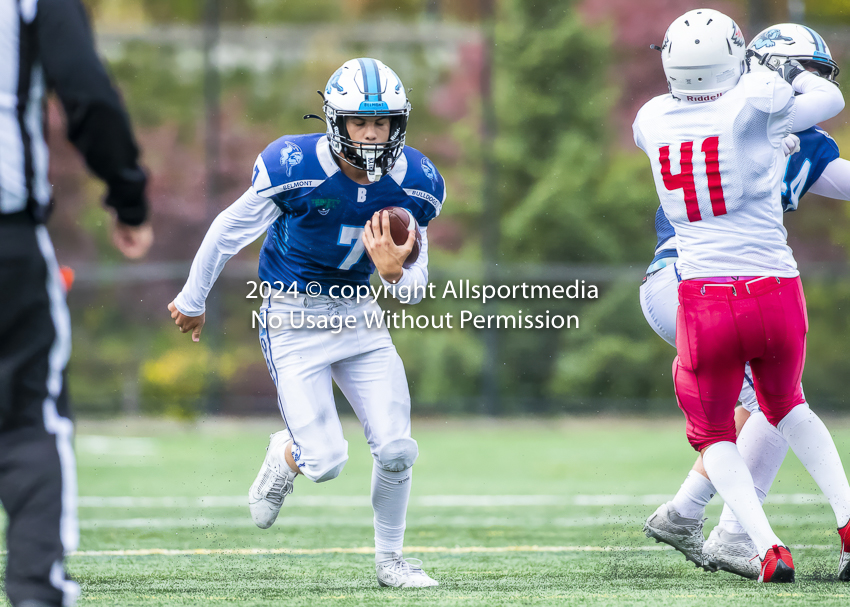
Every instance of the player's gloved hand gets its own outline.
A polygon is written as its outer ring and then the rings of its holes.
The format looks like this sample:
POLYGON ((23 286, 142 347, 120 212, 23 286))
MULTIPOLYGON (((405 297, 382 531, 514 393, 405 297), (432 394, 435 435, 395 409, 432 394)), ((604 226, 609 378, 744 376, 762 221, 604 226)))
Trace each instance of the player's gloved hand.
POLYGON ((391 236, 389 213, 385 211, 379 214, 374 212, 372 219, 365 224, 363 237, 366 250, 379 273, 381 277, 391 283, 396 283, 403 276, 403 264, 413 249, 415 238, 414 230, 409 232, 407 241, 402 245, 396 245, 391 236))
POLYGON ((192 338, 194 342, 199 342, 202 328, 205 323, 205 312, 199 316, 195 317, 187 316, 181 313, 176 307, 173 301, 168 304, 168 309, 171 313, 171 316, 182 333, 186 333, 192 330, 192 338))
POLYGON ((800 151, 800 141, 799 137, 794 134, 791 134, 784 138, 781 144, 785 157, 787 157, 799 151, 800 151))
POLYGON ((777 71, 782 77, 786 81, 790 84, 793 84, 794 79, 802 73, 808 72, 797 60, 790 59, 777 68, 777 71))

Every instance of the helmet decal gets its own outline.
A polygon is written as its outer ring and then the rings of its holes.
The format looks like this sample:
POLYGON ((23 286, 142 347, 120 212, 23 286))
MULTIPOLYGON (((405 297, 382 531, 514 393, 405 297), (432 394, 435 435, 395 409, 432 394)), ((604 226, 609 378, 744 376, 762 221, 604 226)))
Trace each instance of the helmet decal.
POLYGON ((379 70, 375 60, 366 58, 367 59, 358 59, 363 77, 365 99, 360 105, 359 109, 362 111, 387 111, 388 107, 382 98, 383 89, 380 78, 379 70))
POLYGON ((388 69, 393 76, 394 76, 396 80, 396 84, 393 90, 397 93, 401 91, 402 85, 400 78, 397 75, 392 68, 387 67, 389 68, 388 69))
POLYGON ((811 34, 814 43, 818 52, 824 52, 826 47, 825 43, 821 36, 809 27, 803 26, 803 28, 811 34))
POLYGON ((743 48, 746 43, 742 32, 738 25, 733 21, 734 30, 732 38, 732 41, 735 45, 743 48))
POLYGON ((303 159, 303 153, 299 146, 291 142, 286 142, 286 145, 280 150, 280 165, 285 167, 287 177, 290 177, 294 166, 300 164, 303 159))
POLYGON ((362 91, 366 96, 366 101, 382 101, 382 89, 377 65, 374 59, 358 59, 363 74, 364 90, 362 91))
POLYGON ((766 48, 774 47, 777 40, 794 44, 794 41, 792 37, 782 35, 780 29, 774 28, 764 32, 753 42, 753 46, 756 50, 760 50, 766 48))
POLYGON ((333 75, 329 81, 326 87, 326 94, 331 94, 332 89, 338 90, 340 94, 347 94, 343 87, 339 83, 339 81, 343 71, 343 68, 339 68, 333 75))

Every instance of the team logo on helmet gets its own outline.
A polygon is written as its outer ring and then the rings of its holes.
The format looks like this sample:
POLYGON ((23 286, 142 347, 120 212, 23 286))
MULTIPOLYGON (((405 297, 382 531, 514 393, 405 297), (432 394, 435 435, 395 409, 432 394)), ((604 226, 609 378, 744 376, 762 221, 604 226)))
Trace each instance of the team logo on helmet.
POLYGON ((345 90, 339 83, 340 78, 344 69, 339 68, 332 76, 328 82, 325 91, 326 94, 331 94, 333 88, 334 89, 338 90, 340 94, 345 94, 345 90))
POLYGON ((421 165, 423 172, 427 178, 431 181, 434 187, 436 187, 438 178, 436 169, 434 166, 427 158, 423 157, 421 161, 421 165))
POLYGON ((285 167, 287 177, 290 177, 292 172, 292 168, 302 162, 303 158, 303 153, 299 146, 291 142, 286 142, 286 145, 280 150, 280 165, 285 167))
POLYGON ((794 43, 793 37, 784 36, 779 29, 774 28, 762 33, 753 43, 754 49, 759 50, 766 48, 774 47, 776 45, 776 41, 780 41, 794 43))
POLYGON ((732 37, 732 41, 735 45, 743 48, 745 45, 745 40, 742 32, 737 24, 733 22, 734 27, 734 31, 732 37))

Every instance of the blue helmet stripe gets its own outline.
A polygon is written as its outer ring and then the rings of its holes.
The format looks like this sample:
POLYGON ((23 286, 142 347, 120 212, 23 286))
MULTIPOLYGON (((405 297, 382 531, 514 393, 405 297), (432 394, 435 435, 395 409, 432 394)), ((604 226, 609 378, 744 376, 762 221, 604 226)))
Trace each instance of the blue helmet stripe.
POLYGON ((372 59, 359 59, 363 78, 366 97, 366 101, 382 101, 382 90, 380 84, 380 78, 377 63, 372 59))
POLYGON ((803 26, 812 36, 813 39, 816 46, 816 51, 821 53, 825 53, 826 47, 825 43, 819 34, 807 26, 803 26))

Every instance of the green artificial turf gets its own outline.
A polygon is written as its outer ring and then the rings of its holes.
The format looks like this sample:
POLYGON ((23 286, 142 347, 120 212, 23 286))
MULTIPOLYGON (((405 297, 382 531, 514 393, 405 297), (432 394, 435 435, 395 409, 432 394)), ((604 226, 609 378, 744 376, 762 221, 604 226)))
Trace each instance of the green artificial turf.
MULTIPOLYGON (((275 525, 267 531, 254 528, 242 500, 262 461, 269 432, 281 429, 278 420, 251 421, 205 420, 191 425, 145 420, 79 423, 78 445, 81 534, 80 554, 69 557, 68 567, 84 590, 79 605, 157 606, 162 605, 647 605, 845 605, 850 597, 850 587, 835 581, 838 540, 831 511, 825 503, 787 495, 819 493, 794 456, 789 455, 772 492, 793 503, 768 503, 766 510, 779 536, 793 547, 798 583, 784 586, 762 585, 724 573, 710 574, 697 569, 678 553, 644 538, 641 526, 646 517, 678 488, 696 456, 684 440, 683 421, 599 418, 537 421, 429 420, 413 422, 421 454, 415 470, 406 538, 407 555, 423 559, 423 567, 441 584, 438 588, 418 590, 379 589, 374 576, 369 495, 371 459, 357 422, 345 424, 351 458, 339 479, 318 486, 299 478, 275 525), (216 506, 198 507, 196 497, 216 497, 216 506), (488 506, 474 502, 474 496, 491 496, 488 506), (133 497, 121 503, 96 499, 112 497, 133 497), (180 550, 181 554, 157 554, 162 550, 180 550), (266 553, 248 554, 246 549, 260 549, 266 553)), ((842 455, 850 449, 850 423, 837 419, 829 422, 842 455)), ((715 525, 721 504, 718 499, 708 507, 706 533, 715 525)))

